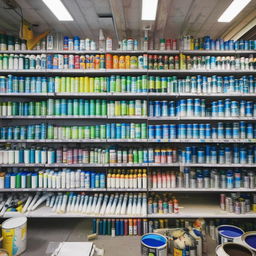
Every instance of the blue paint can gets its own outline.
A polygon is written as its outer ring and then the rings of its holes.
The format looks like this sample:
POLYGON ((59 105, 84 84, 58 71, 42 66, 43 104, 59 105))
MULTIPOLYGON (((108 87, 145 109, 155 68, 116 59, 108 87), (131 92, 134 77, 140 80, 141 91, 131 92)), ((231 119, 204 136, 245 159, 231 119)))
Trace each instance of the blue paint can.
POLYGON ((244 234, 244 232, 241 228, 231 225, 222 225, 217 227, 218 235, 218 244, 222 244, 228 242, 233 242, 235 238, 239 238, 240 237, 244 234))
POLYGON ((162 235, 153 233, 149 233, 142 236, 141 241, 141 255, 144 256, 152 256, 150 255, 159 256, 167 256, 167 238, 162 235))

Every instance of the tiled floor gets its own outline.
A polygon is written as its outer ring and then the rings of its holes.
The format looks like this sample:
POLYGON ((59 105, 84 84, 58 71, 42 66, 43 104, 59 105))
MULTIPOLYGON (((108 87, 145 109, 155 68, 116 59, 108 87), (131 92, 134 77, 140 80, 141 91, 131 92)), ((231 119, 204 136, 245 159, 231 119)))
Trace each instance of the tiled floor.
MULTIPOLYGON (((83 219, 30 219, 28 225, 28 247, 26 252, 21 256, 38 256, 51 255, 46 253, 48 247, 48 251, 53 244, 54 244, 50 242, 57 242, 68 241, 72 242, 87 241, 87 236, 91 231, 90 222, 92 221, 83 219)), ((109 236, 102 236, 95 240, 94 242, 98 248, 105 248, 105 256, 140 256, 140 241, 139 237, 117 237, 113 238, 109 236)), ((215 256, 214 247, 211 245, 212 250, 208 250, 210 251, 207 256, 215 256)))

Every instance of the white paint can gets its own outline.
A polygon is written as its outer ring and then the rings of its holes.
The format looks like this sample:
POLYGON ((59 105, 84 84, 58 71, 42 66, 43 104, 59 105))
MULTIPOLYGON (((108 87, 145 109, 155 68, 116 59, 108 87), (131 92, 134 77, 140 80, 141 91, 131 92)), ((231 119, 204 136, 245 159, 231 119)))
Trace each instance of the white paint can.
POLYGON ((221 244, 217 246, 216 251, 216 255, 219 256, 255 256, 254 252, 250 249, 243 245, 237 243, 229 242, 227 243, 221 244))
POLYGON ((3 244, 3 248, 8 252, 9 256, 15 256, 20 254, 26 250, 27 242, 27 218, 25 217, 15 217, 4 221, 2 224, 2 232, 3 244))

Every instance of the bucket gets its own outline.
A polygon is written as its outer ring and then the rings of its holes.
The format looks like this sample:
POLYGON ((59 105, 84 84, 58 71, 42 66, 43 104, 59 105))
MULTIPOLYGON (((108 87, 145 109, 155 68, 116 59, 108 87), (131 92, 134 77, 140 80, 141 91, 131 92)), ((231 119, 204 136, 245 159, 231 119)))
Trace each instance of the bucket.
POLYGON ((150 233, 143 235, 141 239, 141 255, 144 256, 167 256, 167 238, 164 236, 159 234, 153 233, 150 233))
POLYGON ((256 231, 249 231, 251 232, 247 232, 242 235, 242 236, 237 239, 235 239, 235 242, 244 245, 249 248, 256 253, 256 231))
POLYGON ((218 235, 218 244, 222 244, 228 242, 233 242, 235 238, 241 237, 244 233, 244 231, 238 227, 230 225, 222 225, 217 227, 218 235))
POLYGON ((2 224, 2 226, 3 248, 8 252, 9 256, 15 256, 20 254, 25 251, 27 243, 27 218, 25 217, 18 217, 16 218, 11 218, 7 220, 5 220, 2 224))
POLYGON ((216 255, 219 256, 255 256, 255 255, 252 250, 251 250, 243 245, 235 243, 229 242, 217 246, 216 251, 216 255))

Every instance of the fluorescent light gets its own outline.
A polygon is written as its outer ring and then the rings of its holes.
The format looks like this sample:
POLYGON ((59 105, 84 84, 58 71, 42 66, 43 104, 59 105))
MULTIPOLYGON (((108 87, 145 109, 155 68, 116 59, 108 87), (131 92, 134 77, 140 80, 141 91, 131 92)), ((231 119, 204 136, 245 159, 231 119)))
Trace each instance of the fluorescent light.
POLYGON ((43 0, 43 1, 51 11, 57 18, 60 21, 73 21, 73 19, 71 15, 67 9, 66 8, 61 1, 62 0, 43 0))
POLYGON ((156 15, 158 3, 158 0, 142 0, 142 18, 140 19, 145 20, 154 20, 156 19, 156 15))
POLYGON ((251 0, 233 0, 233 1, 220 17, 219 16, 218 22, 229 22, 239 14, 251 0))

